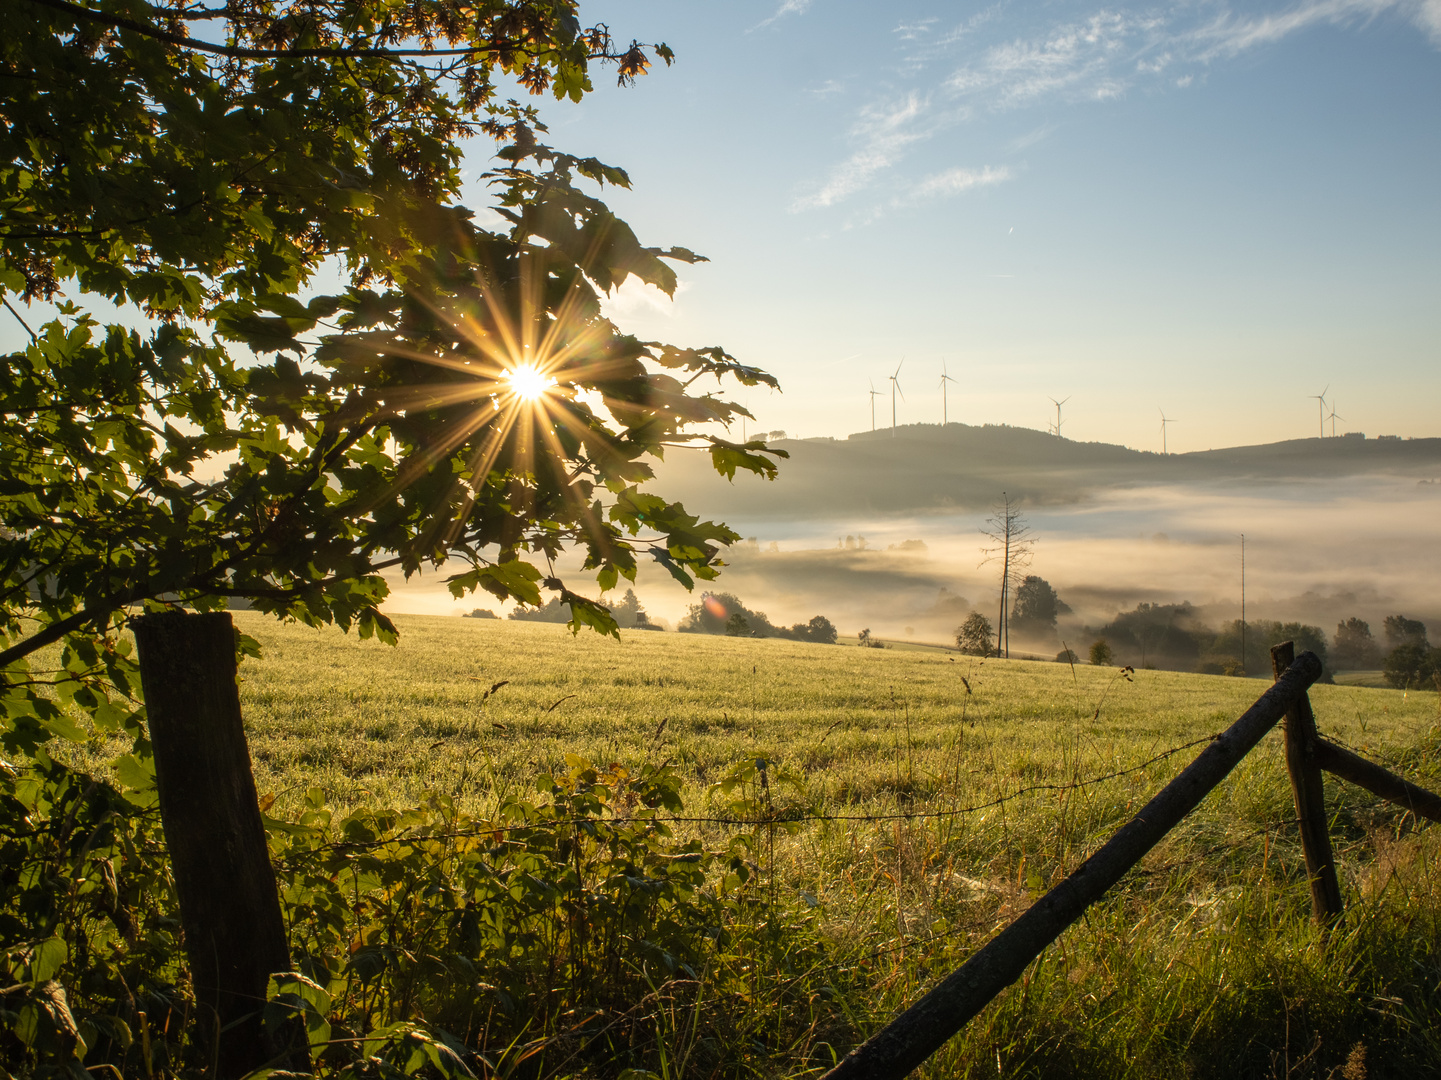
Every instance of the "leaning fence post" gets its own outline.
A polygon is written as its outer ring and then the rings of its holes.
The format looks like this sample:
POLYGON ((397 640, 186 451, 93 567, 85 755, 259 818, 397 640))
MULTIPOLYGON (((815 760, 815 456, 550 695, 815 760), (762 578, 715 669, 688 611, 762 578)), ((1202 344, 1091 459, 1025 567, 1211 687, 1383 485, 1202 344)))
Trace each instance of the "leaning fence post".
POLYGON ((290 969, 287 941, 243 728, 236 679, 235 633, 230 614, 169 611, 136 618, 133 623, 155 764, 160 813, 178 896, 202 1038, 215 1055, 218 1080, 230 1080, 269 1063, 307 1069, 302 1051, 288 1052, 284 1046, 271 1045, 261 1022, 269 976, 290 969))
MULTIPOLYGON (((1283 722, 1286 767, 1289 773, 1313 904, 1313 914, 1317 924, 1326 925, 1342 915, 1343 907, 1330 840, 1324 802, 1323 774, 1315 758, 1315 748, 1319 739, 1308 694, 1302 693, 1286 712, 1283 722)), ((1294 642, 1287 641, 1271 648, 1274 678, 1278 680, 1294 660, 1294 642)))

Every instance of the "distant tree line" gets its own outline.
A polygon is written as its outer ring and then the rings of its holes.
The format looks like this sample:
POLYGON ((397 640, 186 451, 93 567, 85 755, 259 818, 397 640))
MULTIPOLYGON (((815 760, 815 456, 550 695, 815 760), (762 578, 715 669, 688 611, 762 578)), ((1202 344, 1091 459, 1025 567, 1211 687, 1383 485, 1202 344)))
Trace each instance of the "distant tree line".
POLYGON ((749 608, 732 593, 705 593, 698 603, 691 605, 677 627, 678 632, 748 637, 774 638, 832 644, 838 640, 838 631, 827 617, 817 615, 806 623, 795 623, 790 628, 773 625, 766 614, 749 608))
POLYGON ((1242 661, 1242 622, 1234 619, 1217 630, 1201 622, 1191 604, 1138 604, 1134 610, 1120 614, 1100 629, 1084 631, 1105 647, 1105 664, 1113 654, 1137 661, 1140 667, 1158 667, 1230 675, 1269 673, 1269 645, 1288 640, 1295 641, 1298 651, 1313 651, 1323 662, 1326 680, 1333 671, 1381 669, 1388 682, 1396 688, 1441 686, 1441 649, 1430 646, 1425 623, 1397 614, 1384 618, 1385 648, 1374 638, 1368 622, 1353 616, 1339 622, 1330 641, 1321 627, 1293 621, 1249 620, 1244 625, 1247 654, 1242 661))
MULTIPOLYGON (((657 630, 664 629, 651 620, 631 588, 627 588, 623 596, 607 606, 620 629, 657 630)), ((518 606, 506 617, 510 620, 549 623, 569 623, 572 618, 570 606, 553 596, 546 604, 538 607, 518 606)), ((472 617, 486 618, 495 616, 486 614, 476 614, 482 609, 477 609, 477 613, 472 613, 472 617)))
MULTIPOLYGON (((1321 627, 1295 621, 1263 620, 1234 620, 1217 628, 1203 622, 1190 602, 1164 604, 1143 602, 1098 628, 1084 627, 1079 636, 1090 641, 1089 658, 1092 664, 1107 666, 1115 660, 1136 666, 1232 675, 1270 673, 1269 646, 1289 639, 1301 650, 1314 652, 1322 660, 1327 681, 1334 670, 1381 670, 1389 683, 1397 688, 1433 686, 1441 692, 1441 649, 1430 646, 1425 623, 1398 614, 1384 618, 1385 648, 1374 638, 1368 622, 1353 616, 1340 622, 1330 640, 1321 627)), ((1028 574, 1014 588, 1008 627, 1032 639, 1055 633, 1059 617, 1072 611, 1046 579, 1028 574)), ((990 656, 1005 650, 990 619, 979 611, 971 611, 955 633, 956 648, 969 655, 990 656)), ((1076 652, 1064 648, 1055 659, 1075 663, 1076 652)))

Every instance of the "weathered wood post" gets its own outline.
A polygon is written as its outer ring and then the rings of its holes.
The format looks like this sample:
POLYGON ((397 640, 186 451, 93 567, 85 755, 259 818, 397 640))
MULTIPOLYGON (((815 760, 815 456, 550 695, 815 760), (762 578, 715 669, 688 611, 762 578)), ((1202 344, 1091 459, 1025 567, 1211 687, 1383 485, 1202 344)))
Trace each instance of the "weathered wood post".
POLYGON ((169 611, 133 620, 155 766, 161 816, 178 895, 202 1036, 214 1047, 218 1080, 231 1080, 271 1062, 308 1069, 304 1051, 291 1052, 283 1045, 271 1045, 261 1023, 269 976, 291 968, 286 937, 242 723, 236 678, 236 637, 230 614, 169 611))
MULTIPOLYGON (((1291 783, 1316 922, 1324 926, 1338 918, 1344 912, 1329 835, 1329 824, 1324 805, 1323 774, 1314 754, 1319 740, 1308 695, 1302 693, 1286 712, 1283 723, 1286 764, 1291 783)), ((1274 679, 1279 680, 1294 660, 1294 642, 1287 641, 1271 648, 1274 679)))
POLYGON ((1441 822, 1441 796, 1422 788, 1355 754, 1324 739, 1318 739, 1314 748, 1314 758, 1321 768, 1409 811, 1419 816, 1441 822))

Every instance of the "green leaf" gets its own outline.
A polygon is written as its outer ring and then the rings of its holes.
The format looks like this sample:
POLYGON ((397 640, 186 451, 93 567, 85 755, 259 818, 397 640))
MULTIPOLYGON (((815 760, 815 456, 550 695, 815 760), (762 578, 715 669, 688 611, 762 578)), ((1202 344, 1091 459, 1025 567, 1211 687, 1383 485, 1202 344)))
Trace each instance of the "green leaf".
POLYGON ((36 984, 44 983, 54 979, 68 958, 68 948, 64 940, 59 937, 51 937, 36 945, 29 964, 29 981, 36 984))

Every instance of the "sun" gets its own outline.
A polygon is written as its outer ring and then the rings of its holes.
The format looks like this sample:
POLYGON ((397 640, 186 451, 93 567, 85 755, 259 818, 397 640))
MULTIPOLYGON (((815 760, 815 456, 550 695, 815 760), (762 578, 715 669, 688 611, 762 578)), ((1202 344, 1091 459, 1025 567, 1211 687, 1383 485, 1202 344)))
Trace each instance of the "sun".
POLYGON ((541 397, 555 383, 555 379, 546 375, 530 364, 522 364, 506 373, 505 378, 509 383, 511 392, 523 400, 534 401, 541 397))

